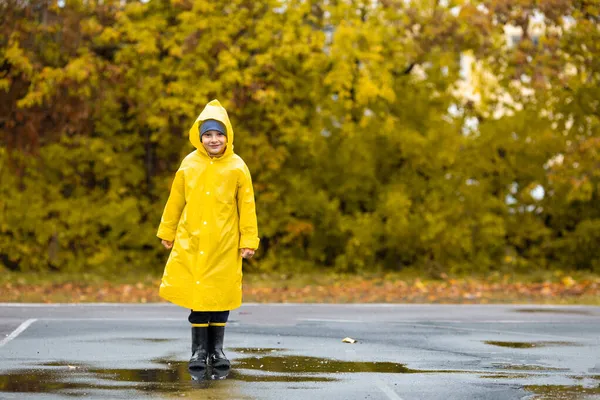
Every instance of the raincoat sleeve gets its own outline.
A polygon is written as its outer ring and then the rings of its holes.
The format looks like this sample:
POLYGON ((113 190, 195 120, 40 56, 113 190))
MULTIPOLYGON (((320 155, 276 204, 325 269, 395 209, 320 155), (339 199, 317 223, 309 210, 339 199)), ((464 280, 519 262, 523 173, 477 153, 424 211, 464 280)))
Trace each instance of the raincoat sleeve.
POLYGON ((244 173, 239 184, 237 200, 238 205, 240 237, 239 248, 247 248, 256 250, 259 245, 256 211, 255 210, 255 203, 251 177, 249 170, 244 167, 244 173))
POLYGON ((181 169, 177 171, 174 181, 172 185, 170 194, 164 210, 158 230, 157 235, 159 238, 170 241, 174 241, 181 214, 185 206, 185 184, 184 173, 181 169))

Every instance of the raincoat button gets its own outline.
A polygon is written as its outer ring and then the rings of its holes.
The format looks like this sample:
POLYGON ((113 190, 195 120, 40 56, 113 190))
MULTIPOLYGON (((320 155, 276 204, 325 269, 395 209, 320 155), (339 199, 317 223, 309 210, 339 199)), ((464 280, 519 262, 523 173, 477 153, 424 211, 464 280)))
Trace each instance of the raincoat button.
POLYGON ((210 195, 210 192, 206 192, 206 195, 210 195))
POLYGON ((207 221, 204 221, 203 224, 206 225, 207 225, 207 221))
POLYGON ((202 251, 200 251, 200 254, 203 255, 205 253, 202 251))
POLYGON ((196 281, 196 284, 200 284, 200 281, 196 281))
POLYGON ((211 161, 210 164, 213 164, 215 162, 211 161))

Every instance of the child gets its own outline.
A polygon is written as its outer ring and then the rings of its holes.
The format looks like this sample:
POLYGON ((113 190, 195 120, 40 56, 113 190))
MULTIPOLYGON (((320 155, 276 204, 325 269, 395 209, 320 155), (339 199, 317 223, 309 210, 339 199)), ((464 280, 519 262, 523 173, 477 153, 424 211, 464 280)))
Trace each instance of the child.
POLYGON ((244 161, 233 152, 234 133, 226 111, 217 100, 212 100, 205 107, 189 131, 189 139, 197 149, 184 158, 176 174, 157 234, 166 249, 172 249, 165 268, 159 292, 161 297, 173 303, 191 310, 188 320, 192 325, 192 355, 189 365, 191 370, 205 369, 207 364, 217 368, 229 368, 230 364, 223 352, 224 331, 230 310, 238 308, 242 300, 242 258, 251 258, 259 245, 253 188, 250 173, 244 161))

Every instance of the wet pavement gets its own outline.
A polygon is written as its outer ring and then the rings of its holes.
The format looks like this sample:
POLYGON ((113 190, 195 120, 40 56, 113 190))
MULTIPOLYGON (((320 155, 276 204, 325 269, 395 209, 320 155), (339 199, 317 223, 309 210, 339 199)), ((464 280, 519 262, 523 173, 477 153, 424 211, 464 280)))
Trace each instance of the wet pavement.
POLYGON ((231 313, 225 339, 225 350, 232 362, 231 370, 208 370, 197 376, 191 376, 186 365, 190 355, 190 333, 186 310, 167 304, 143 305, 98 304, 94 305, 44 305, 0 304, 0 399, 58 399, 78 397, 97 399, 158 399, 181 398, 204 399, 460 399, 600 399, 600 307, 405 305, 353 305, 247 304, 231 313), (342 343, 344 337, 357 338, 357 344, 342 343))

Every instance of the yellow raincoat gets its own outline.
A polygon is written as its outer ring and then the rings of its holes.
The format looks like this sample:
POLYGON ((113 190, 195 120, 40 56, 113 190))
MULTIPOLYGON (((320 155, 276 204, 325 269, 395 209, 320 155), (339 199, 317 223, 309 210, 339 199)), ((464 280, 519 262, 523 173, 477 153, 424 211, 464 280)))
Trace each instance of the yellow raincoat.
POLYGON ((184 158, 176 174, 157 234, 159 238, 174 242, 162 279, 159 293, 162 298, 180 306, 197 311, 222 311, 234 309, 240 306, 242 301, 242 259, 240 253, 241 248, 257 249, 259 244, 254 197, 250 172, 242 159, 233 152, 234 133, 226 111, 216 99, 207 104, 189 131, 189 139, 197 149, 184 158), (227 130, 227 147, 222 157, 210 157, 201 143, 198 129, 202 122, 208 119, 214 119, 223 123, 227 130))

